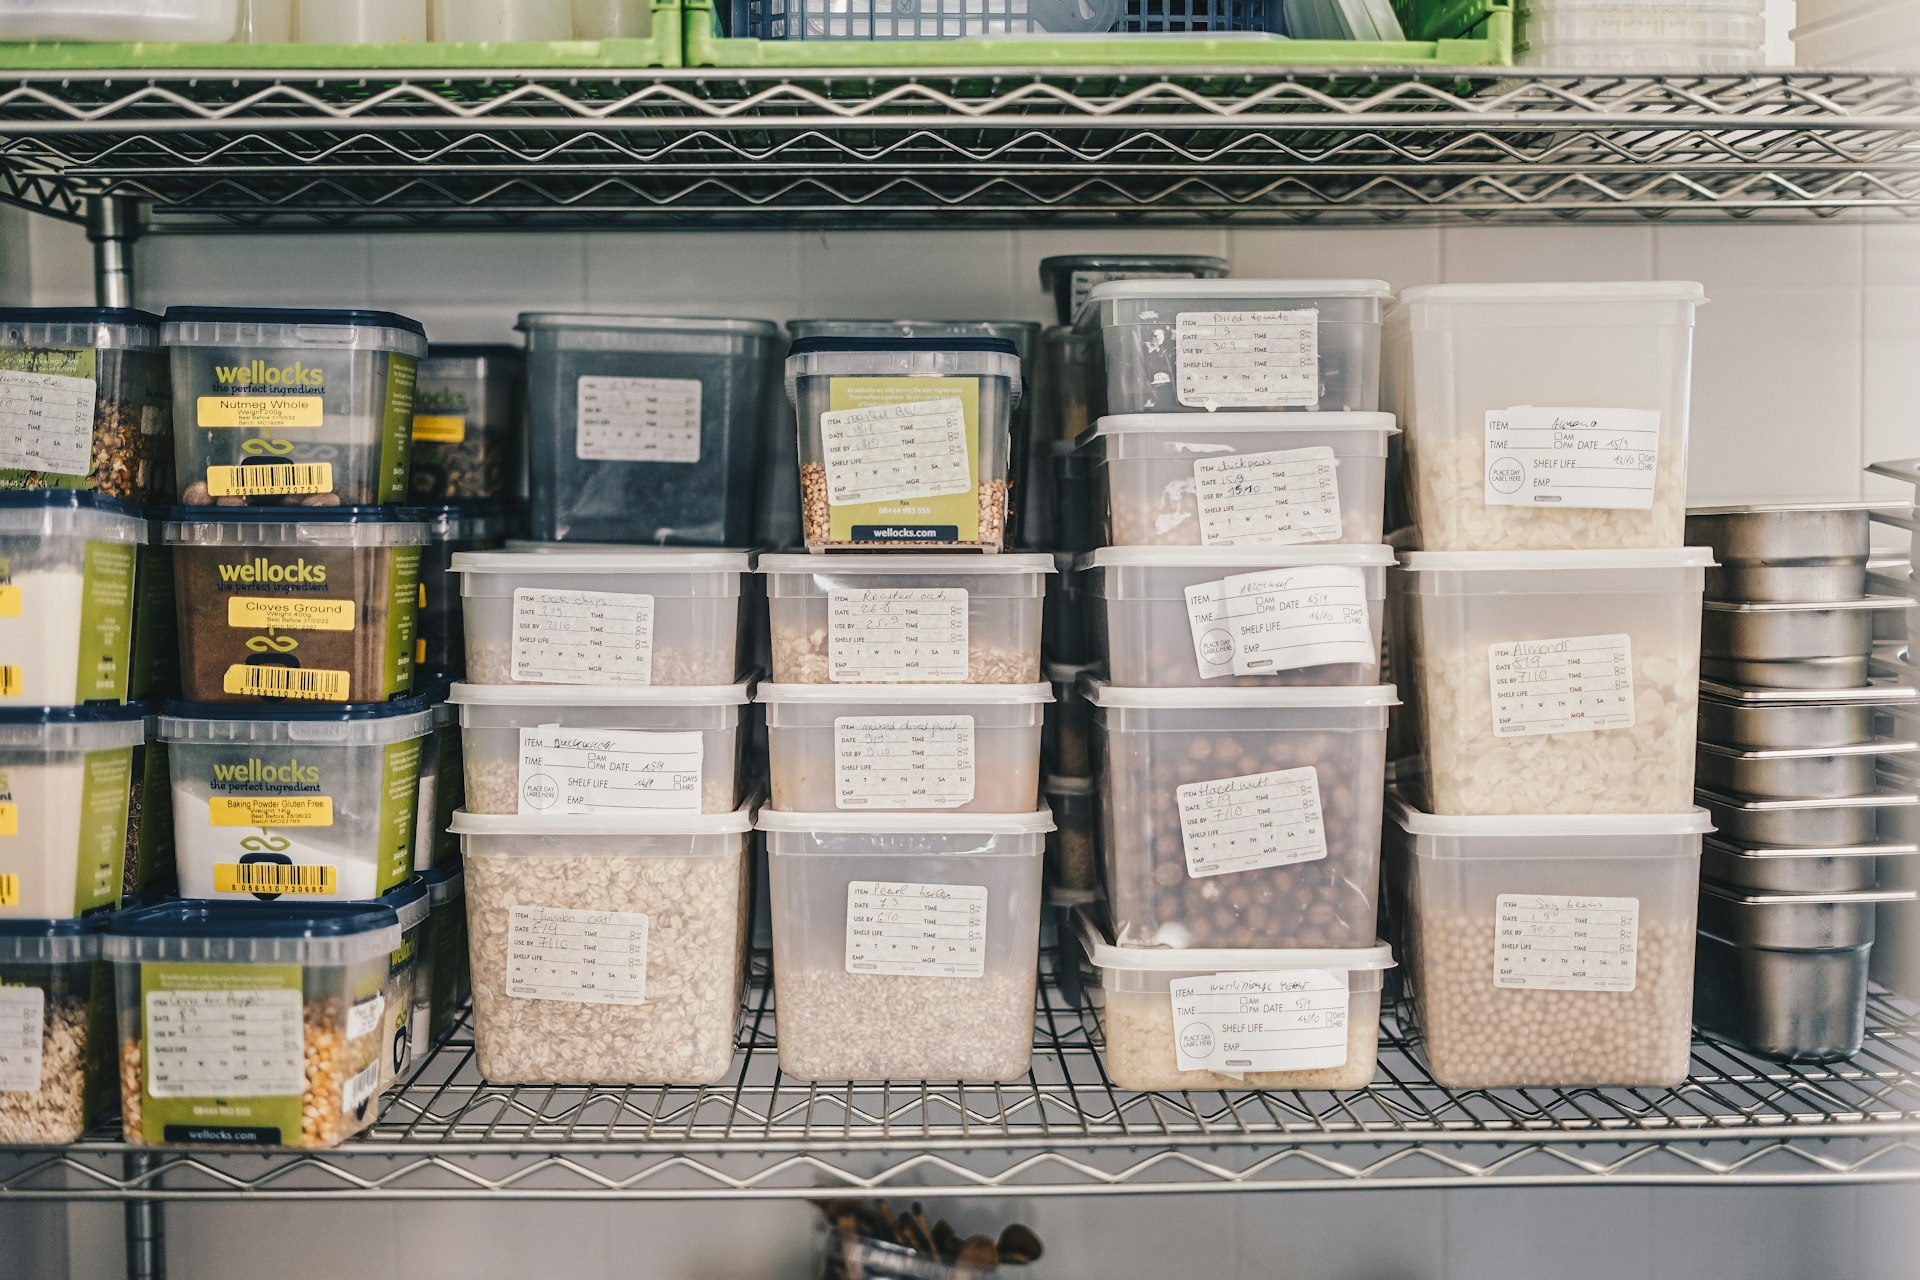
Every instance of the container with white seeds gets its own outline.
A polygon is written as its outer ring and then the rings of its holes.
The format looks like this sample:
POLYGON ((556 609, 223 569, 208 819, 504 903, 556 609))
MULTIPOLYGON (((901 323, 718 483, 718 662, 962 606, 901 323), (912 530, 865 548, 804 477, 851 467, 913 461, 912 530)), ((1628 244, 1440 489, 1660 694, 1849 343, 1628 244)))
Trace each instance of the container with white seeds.
POLYGON ((1409 552, 1403 555, 1410 664, 1420 691, 1417 729, 1431 807, 1438 813, 1462 815, 1681 812, 1692 805, 1699 674, 1699 643, 1704 571, 1712 556, 1702 547, 1663 550, 1481 553, 1409 552))
POLYGON ((149 524, 138 507, 88 491, 63 489, 0 492, 0 706, 65 706, 102 701, 123 702, 128 696, 137 553, 149 537, 149 524))
POLYGON ((749 699, 747 684, 648 688, 453 684, 447 700, 460 708, 466 809, 477 814, 567 815, 728 813, 742 803, 743 719, 749 699))
POLYGON ((1399 419, 1410 476, 1410 498, 1424 548, 1437 551, 1547 550, 1682 546, 1684 538, 1693 317, 1705 300, 1703 286, 1688 281, 1590 284, 1436 285, 1406 290, 1386 318, 1387 408, 1399 419))
POLYGON ((1669 814, 1449 817, 1428 815, 1396 800, 1389 803, 1391 838, 1401 847, 1392 864, 1406 875, 1412 1010, 1424 1056, 1436 1082, 1455 1088, 1674 1086, 1686 1078, 1690 1052, 1695 929, 1701 840, 1712 824, 1706 811, 1685 806, 1669 814))
POLYGON ((765 711, 773 808, 781 810, 830 813, 838 811, 1029 813, 1038 805, 1041 731, 1045 706, 1053 700, 1051 685, 1036 683, 1012 685, 851 685, 763 684, 755 693, 765 711))
POLYGON ((82 920, 0 920, 0 1146, 75 1142, 113 1094, 113 977, 100 961, 100 934, 107 917, 99 915, 82 920))
POLYGON ((751 560, 744 551, 562 546, 550 551, 519 549, 455 554, 451 571, 460 575, 464 611, 467 681, 480 684, 542 684, 624 686, 730 684, 742 674, 742 582, 751 560))
POLYGON ((146 720, 142 706, 0 708, 0 919, 67 919, 117 904, 122 890, 135 752, 145 740, 146 720))
POLYGON ((933 815, 761 812, 757 821, 768 842, 780 1067, 801 1080, 922 1080, 1011 1081, 1025 1076, 1030 1065, 1042 892, 1043 839, 1053 820, 1044 809, 1025 813, 933 815))
POLYGON ((710 1085, 732 1067, 751 916, 747 847, 751 813, 744 809, 722 814, 610 813, 568 817, 456 814, 453 827, 462 839, 473 990, 475 1049, 481 1075, 499 1084, 710 1085))

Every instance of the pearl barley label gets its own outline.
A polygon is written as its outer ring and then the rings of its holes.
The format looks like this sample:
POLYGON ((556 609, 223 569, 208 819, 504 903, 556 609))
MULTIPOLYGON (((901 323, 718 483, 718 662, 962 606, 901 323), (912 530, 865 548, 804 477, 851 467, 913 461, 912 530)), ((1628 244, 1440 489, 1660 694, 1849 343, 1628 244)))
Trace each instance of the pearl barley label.
POLYGON ((889 882, 855 881, 848 883, 845 968, 848 973, 966 978, 984 977, 989 891, 985 886, 889 882))
POLYGON ((1199 878, 1325 859, 1328 855, 1316 770, 1311 766, 1180 785, 1176 790, 1183 845, 1189 876, 1199 878))
POLYGON ((1605 992, 1632 992, 1636 985, 1638 900, 1631 898, 1504 894, 1497 897, 1493 982, 1496 988, 1605 992))
POLYGON ((1250 1073, 1292 1072, 1344 1066, 1348 1053, 1349 982, 1345 971, 1294 970, 1221 974, 1175 979, 1170 984, 1175 1029, 1177 1068, 1182 1071, 1204 1070, 1237 1077, 1250 1073))
POLYGON ((960 397, 868 406, 822 413, 820 422, 830 501, 837 506, 965 494, 973 489, 965 405, 960 397))
POLYGON ((1592 509, 1651 509, 1654 500, 1661 421, 1661 411, 1608 408, 1566 408, 1524 406, 1488 411, 1485 418, 1485 506, 1549 506, 1592 509))
POLYGON ((1493 733, 1500 738, 1576 732, 1592 732, 1633 727, 1635 719, 1631 641, 1626 634, 1499 642, 1488 645, 1493 733))

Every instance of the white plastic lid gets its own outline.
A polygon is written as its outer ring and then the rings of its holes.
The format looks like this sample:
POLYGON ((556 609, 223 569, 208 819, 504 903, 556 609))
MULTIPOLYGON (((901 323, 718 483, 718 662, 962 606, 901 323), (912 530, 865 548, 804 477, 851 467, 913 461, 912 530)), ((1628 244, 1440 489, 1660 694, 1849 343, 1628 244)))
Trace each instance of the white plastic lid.
POLYGON ((1444 551, 1408 551, 1401 553, 1400 566, 1410 571, 1456 571, 1519 570, 1553 572, 1573 570, 1702 568, 1715 566, 1711 547, 1683 547, 1658 549, 1632 549, 1470 552, 1444 551))
POLYGON ((935 554, 868 554, 836 555, 808 554, 767 554, 757 560, 757 570, 762 573, 943 575, 970 576, 1023 573, 1051 573, 1055 571, 1054 555, 1044 552, 1006 553, 976 557, 935 554))
POLYGON ((1101 969, 1147 972, 1250 972, 1306 969, 1352 971, 1382 971, 1396 967, 1389 946, 1383 942, 1367 948, 1339 949, 1190 949, 1117 947, 1109 943, 1084 908, 1075 910, 1075 918, 1088 958, 1101 969))
POLYGON ((460 705, 547 706, 713 706, 744 705, 750 701, 748 680, 722 686, 657 686, 493 684, 452 683, 445 701, 460 705))
POLYGON ((1229 278, 1225 279, 1144 279, 1109 281, 1094 285, 1087 296, 1087 303, 1138 299, 1187 298, 1376 298, 1387 300, 1394 296, 1390 284, 1384 280, 1359 278, 1339 279, 1264 279, 1229 278))
POLYGON ((757 688, 755 700, 764 704, 877 704, 1025 705, 1054 702, 1051 684, 1045 682, 1015 685, 953 684, 762 684, 757 688))
MULTIPOLYGON (((1619 837, 1704 834, 1714 830, 1709 812, 1697 807, 1678 814, 1586 814, 1450 816, 1428 814, 1406 803, 1402 798, 1390 795, 1385 803, 1388 815, 1408 834, 1459 837, 1485 836, 1550 838, 1585 835, 1619 837)), ((1552 858, 1556 852, 1550 844, 1528 849, 1528 857, 1552 858)))
POLYGON ((819 832, 857 834, 959 834, 1004 835, 1044 834, 1056 829, 1051 811, 1045 808, 1029 813, 937 813, 851 812, 815 813, 762 809, 754 825, 764 832, 801 833, 819 832))
POLYGON ((1114 567, 1190 567, 1208 569, 1258 569, 1318 566, 1381 567, 1395 564, 1395 552, 1388 546, 1319 545, 1315 546, 1249 547, 1137 546, 1103 547, 1081 556, 1076 567, 1083 569, 1114 567))
POLYGON ((753 828, 753 806, 747 805, 728 813, 684 813, 655 811, 607 812, 579 815, 525 814, 501 815, 470 812, 463 808, 453 812, 448 830, 459 835, 510 836, 722 835, 744 833, 753 828))
POLYGON ((1467 302, 1613 301, 1666 301, 1703 303, 1707 301, 1703 284, 1691 281, 1603 282, 1470 284, 1442 284, 1411 287, 1399 294, 1400 304, 1467 302))
POLYGON ((747 551, 686 549, 669 547, 633 547, 616 550, 552 551, 511 550, 460 552, 452 556, 451 572, 544 573, 600 573, 615 574, 714 571, 749 572, 753 559, 747 551))
POLYGON ((1394 414, 1375 412, 1251 412, 1132 414, 1101 417, 1077 439, 1080 445, 1104 436, 1137 433, 1176 435, 1197 430, 1209 433, 1282 432, 1290 433, 1348 431, 1394 434, 1398 431, 1394 414))
POLYGON ((1400 705, 1394 685, 1365 686, 1188 688, 1153 689, 1116 687, 1096 678, 1083 681, 1082 692, 1094 706, 1105 708, 1276 709, 1306 709, 1348 707, 1388 707, 1400 705))

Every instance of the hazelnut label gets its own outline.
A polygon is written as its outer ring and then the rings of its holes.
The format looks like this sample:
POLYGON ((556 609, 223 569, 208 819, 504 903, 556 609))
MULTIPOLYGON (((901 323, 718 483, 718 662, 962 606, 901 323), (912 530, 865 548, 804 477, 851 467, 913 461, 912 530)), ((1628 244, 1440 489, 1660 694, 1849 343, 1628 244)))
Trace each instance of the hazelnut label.
POLYGON ((64 357, 55 366, 62 372, 0 369, 0 467, 67 475, 90 474, 95 414, 98 390, 93 371, 93 350, 49 353, 64 357))
POLYGON ((1366 579, 1360 570, 1339 566, 1310 566, 1242 574, 1186 588, 1186 598, 1196 657, 1203 678, 1272 674, 1280 671, 1338 663, 1371 664, 1376 657, 1366 593, 1366 579))
POLYGON ((1221 974, 1175 979, 1170 983, 1178 1070, 1203 1070, 1238 1078, 1248 1073, 1291 1072, 1344 1066, 1348 1051, 1349 981, 1345 971, 1291 970, 1221 974))
POLYGON ((299 1096, 305 1087, 301 991, 287 988, 145 991, 146 1087, 151 1098, 195 1098, 299 1096))
POLYGON ((1336 479, 1337 462, 1330 446, 1222 456, 1197 460, 1193 467, 1202 546, 1289 545, 1337 541, 1342 531, 1342 516, 1336 479))
POLYGON ((514 998, 563 1001, 573 1003, 637 1006, 645 1005, 650 917, 645 913, 516 906, 508 911, 507 995, 514 998))
POLYGON ((1661 416, 1657 410, 1520 406, 1485 413, 1485 502, 1486 506, 1504 506, 1647 510, 1654 506, 1661 416))
POLYGON ((1636 898, 1503 894, 1497 898, 1493 983, 1496 988, 1604 992, 1631 992, 1635 989, 1639 906, 1636 898))
POLYGON ((1328 852, 1316 769, 1311 766, 1184 784, 1175 789, 1188 876, 1200 878, 1326 859, 1328 852))
POLYGON ((975 737, 973 716, 836 717, 835 722, 835 798, 838 809, 955 809, 970 803, 975 797, 975 737))
POLYGON ((964 683, 969 675, 969 595, 965 589, 851 589, 830 591, 828 605, 829 677, 834 682, 964 683))
POLYGON ((967 978, 984 978, 989 890, 984 886, 888 882, 856 881, 848 882, 845 969, 847 973, 967 978))
POLYGON ((582 460, 692 464, 701 461, 702 384, 698 379, 582 376, 577 379, 575 455, 582 460))
POLYGON ((1625 634, 1498 642, 1488 645, 1493 733, 1500 738, 1631 728, 1635 722, 1631 637, 1625 634))
POLYGON ((700 812, 704 739, 699 731, 673 732, 548 728, 521 728, 519 751, 519 812, 573 815, 635 810, 681 812, 700 812))
POLYGON ((645 594, 570 591, 518 588, 514 593, 511 657, 512 676, 515 682, 644 686, 651 685, 655 598, 645 594))
POLYGON ((1319 402, 1318 311, 1311 308, 1284 311, 1182 312, 1176 316, 1176 394, 1181 406, 1210 409, 1224 407, 1315 407, 1319 402))
POLYGON ((41 987, 0 987, 0 1092, 39 1092, 42 1086, 42 1065, 45 994, 41 987))

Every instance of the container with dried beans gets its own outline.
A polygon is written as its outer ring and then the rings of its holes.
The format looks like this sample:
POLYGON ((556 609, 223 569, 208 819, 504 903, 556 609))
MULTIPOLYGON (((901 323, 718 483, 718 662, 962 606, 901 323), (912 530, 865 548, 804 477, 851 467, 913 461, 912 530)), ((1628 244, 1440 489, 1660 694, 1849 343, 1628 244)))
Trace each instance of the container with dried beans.
POLYGON ((172 407, 166 354, 160 349, 160 318, 145 312, 110 308, 0 308, 0 489, 77 488, 136 502, 164 500, 172 495, 172 407))
POLYGON ((81 920, 0 920, 0 1145, 53 1144, 73 1142, 111 1099, 113 982, 99 959, 103 915, 81 920))

